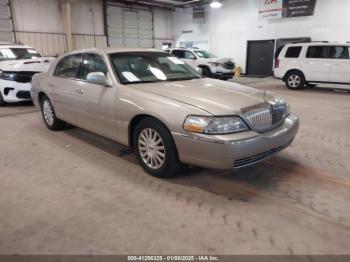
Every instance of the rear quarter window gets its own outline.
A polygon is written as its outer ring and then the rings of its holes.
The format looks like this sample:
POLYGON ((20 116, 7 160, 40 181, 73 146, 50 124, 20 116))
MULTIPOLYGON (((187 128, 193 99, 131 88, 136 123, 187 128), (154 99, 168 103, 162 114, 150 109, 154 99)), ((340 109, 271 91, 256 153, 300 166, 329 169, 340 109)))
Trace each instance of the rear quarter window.
POLYGON ((302 48, 301 46, 292 46, 294 47, 289 47, 286 52, 285 57, 286 58, 298 58, 300 55, 302 48))

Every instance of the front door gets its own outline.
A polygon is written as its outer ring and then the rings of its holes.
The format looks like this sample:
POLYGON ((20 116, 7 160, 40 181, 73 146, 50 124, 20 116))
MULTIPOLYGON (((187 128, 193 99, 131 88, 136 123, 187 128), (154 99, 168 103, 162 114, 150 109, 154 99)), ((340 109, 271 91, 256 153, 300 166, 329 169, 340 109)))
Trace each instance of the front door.
POLYGON ((247 74, 254 76, 273 76, 273 68, 274 50, 275 40, 264 40, 262 41, 248 41, 247 60, 247 74))
POLYGON ((350 84, 350 54, 349 56, 350 50, 350 46, 333 46, 331 47, 330 48, 330 55, 332 59, 331 65, 330 76, 330 80, 331 82, 342 83, 346 83, 350 84))
POLYGON ((104 59, 98 54, 90 53, 88 54, 84 54, 83 61, 79 74, 77 83, 79 83, 75 91, 79 98, 79 114, 78 125, 83 128, 98 134, 112 139, 116 139, 116 87, 105 86, 87 82, 87 74, 94 72, 101 72, 108 77, 109 73, 104 59))
POLYGON ((184 51, 184 56, 183 60, 187 63, 192 67, 196 69, 197 67, 197 59, 195 55, 194 56, 193 52, 189 51, 184 51))
POLYGON ((193 52, 185 50, 173 50, 172 53, 173 54, 188 64, 195 69, 197 68, 197 59, 193 52))

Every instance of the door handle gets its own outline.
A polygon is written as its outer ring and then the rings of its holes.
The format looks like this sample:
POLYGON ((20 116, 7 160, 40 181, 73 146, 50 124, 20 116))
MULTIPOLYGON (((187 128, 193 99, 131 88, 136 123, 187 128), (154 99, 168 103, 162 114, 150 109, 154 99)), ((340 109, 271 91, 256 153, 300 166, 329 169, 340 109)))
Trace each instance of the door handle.
POLYGON ((51 83, 49 83, 50 88, 51 87, 55 87, 55 85, 51 83))
POLYGON ((65 91, 64 89, 63 93, 70 94, 71 94, 73 93, 69 91, 65 91))
POLYGON ((83 89, 79 88, 78 88, 74 91, 77 93, 83 95, 85 92, 83 89))

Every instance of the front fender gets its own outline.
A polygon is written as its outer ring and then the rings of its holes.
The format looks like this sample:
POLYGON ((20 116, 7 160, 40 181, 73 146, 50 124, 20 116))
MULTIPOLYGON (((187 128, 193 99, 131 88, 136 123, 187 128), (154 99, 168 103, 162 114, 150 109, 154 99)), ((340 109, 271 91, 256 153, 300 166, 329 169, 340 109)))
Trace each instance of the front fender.
POLYGON ((125 145, 129 145, 129 127, 132 119, 140 115, 145 115, 153 117, 157 119, 165 125, 170 131, 179 133, 183 131, 182 126, 185 119, 189 114, 204 115, 204 116, 209 115, 209 113, 196 107, 187 104, 154 94, 148 92, 125 86, 121 86, 118 91, 117 97, 116 118, 118 135, 118 142, 119 142, 125 145))

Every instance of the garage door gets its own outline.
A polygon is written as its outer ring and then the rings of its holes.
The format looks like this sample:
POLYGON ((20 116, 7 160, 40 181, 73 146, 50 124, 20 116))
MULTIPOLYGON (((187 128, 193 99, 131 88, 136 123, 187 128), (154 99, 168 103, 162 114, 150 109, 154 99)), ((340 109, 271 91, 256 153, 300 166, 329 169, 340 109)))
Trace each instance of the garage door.
POLYGON ((0 41, 5 42, 14 42, 14 36, 12 23, 11 14, 9 6, 8 0, 0 0, 0 41))
POLYGON ((148 10, 136 9, 132 9, 124 7, 116 6, 111 4, 107 4, 106 7, 107 20, 108 42, 110 46, 119 47, 129 47, 133 48, 138 47, 147 48, 151 48, 154 46, 153 31, 153 13, 148 10))

